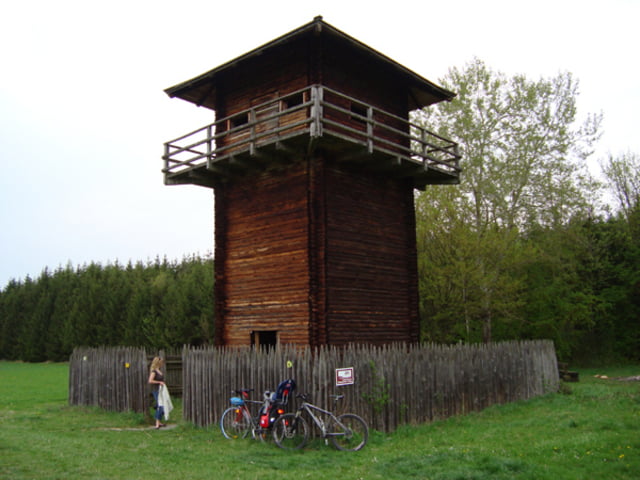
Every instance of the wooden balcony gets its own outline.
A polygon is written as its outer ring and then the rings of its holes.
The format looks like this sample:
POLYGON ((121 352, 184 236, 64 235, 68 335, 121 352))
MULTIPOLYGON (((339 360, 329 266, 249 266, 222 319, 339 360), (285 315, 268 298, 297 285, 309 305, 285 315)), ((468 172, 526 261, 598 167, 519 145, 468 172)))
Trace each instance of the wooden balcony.
POLYGON ((408 120, 376 108, 369 104, 321 85, 315 85, 280 97, 274 98, 229 117, 223 118, 164 144, 164 176, 166 185, 193 184, 214 188, 216 184, 289 162, 320 150, 337 160, 364 171, 373 171, 399 178, 412 178, 415 188, 422 189, 429 184, 459 184, 460 158, 457 144, 424 129, 408 120))

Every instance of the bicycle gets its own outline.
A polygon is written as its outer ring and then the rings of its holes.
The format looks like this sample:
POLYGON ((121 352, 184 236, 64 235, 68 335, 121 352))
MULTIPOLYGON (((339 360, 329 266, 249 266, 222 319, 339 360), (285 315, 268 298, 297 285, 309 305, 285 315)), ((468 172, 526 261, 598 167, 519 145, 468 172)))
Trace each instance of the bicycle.
POLYGON ((249 399, 249 394, 254 389, 240 389, 231 392, 237 395, 230 398, 231 406, 226 409, 221 416, 219 424, 222 432, 225 438, 230 439, 246 438, 249 433, 255 438, 258 437, 264 439, 259 422, 259 415, 252 415, 248 405, 263 405, 262 401, 253 400, 249 399))
MULTIPOLYGON (((301 415, 305 411, 319 429, 325 441, 329 439, 337 450, 350 451, 356 451, 361 449, 366 445, 368 438, 368 427, 366 423, 359 415, 348 413, 337 416, 331 412, 309 403, 307 394, 300 394, 296 396, 303 400, 295 413, 282 414, 274 423, 272 429, 272 436, 277 446, 286 450, 295 450, 303 448, 307 443, 309 436, 309 429, 308 422, 301 415)), ((338 401, 345 395, 331 395, 334 399, 334 411, 338 401)))
POLYGON ((231 406, 224 411, 220 419, 220 427, 224 436, 229 439, 246 438, 250 431, 253 438, 258 438, 263 441, 266 439, 268 432, 277 418, 285 412, 283 407, 287 405, 289 396, 296 389, 296 382, 292 379, 281 381, 275 392, 265 391, 263 401, 249 400, 249 394, 254 389, 245 389, 235 390, 236 397, 230 397, 231 406), (257 415, 252 415, 247 404, 258 404, 262 405, 258 411, 257 415))

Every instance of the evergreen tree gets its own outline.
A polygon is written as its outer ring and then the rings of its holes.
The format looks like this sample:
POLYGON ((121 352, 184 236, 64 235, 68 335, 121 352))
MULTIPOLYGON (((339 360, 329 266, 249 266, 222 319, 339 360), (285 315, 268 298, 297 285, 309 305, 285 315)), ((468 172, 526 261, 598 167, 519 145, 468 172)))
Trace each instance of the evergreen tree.
POLYGON ((194 256, 183 259, 181 263, 158 259, 145 265, 139 262, 135 266, 128 264, 124 269, 118 262, 104 266, 94 263, 75 268, 70 265, 51 274, 46 268, 36 280, 27 277, 24 282, 12 281, 0 292, 0 358, 25 361, 66 360, 75 346, 125 345, 140 346, 152 349, 180 347, 185 344, 207 344, 213 342, 213 260, 194 256))

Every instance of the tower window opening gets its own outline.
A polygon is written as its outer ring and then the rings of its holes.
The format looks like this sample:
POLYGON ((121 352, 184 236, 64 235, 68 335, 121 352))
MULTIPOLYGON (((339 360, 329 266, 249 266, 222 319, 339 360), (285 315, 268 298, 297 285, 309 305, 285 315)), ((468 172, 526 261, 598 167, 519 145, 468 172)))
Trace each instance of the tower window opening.
POLYGON ((368 108, 361 104, 353 103, 352 101, 350 110, 352 111, 351 119, 361 123, 366 124, 368 115, 368 108))
POLYGON ((249 117, 248 113, 243 113, 234 116, 230 118, 229 123, 229 129, 237 128, 247 124, 249 123, 249 117))
POLYGON ((282 102, 282 110, 286 110, 301 105, 304 101, 303 94, 301 91, 300 93, 284 98, 282 102))

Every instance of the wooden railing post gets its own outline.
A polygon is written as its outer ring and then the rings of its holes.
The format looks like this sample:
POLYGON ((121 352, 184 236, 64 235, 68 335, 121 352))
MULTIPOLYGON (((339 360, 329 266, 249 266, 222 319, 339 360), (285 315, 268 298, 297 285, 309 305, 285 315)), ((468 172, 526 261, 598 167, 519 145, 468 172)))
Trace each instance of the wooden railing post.
POLYGON ((213 151, 213 147, 212 143, 213 141, 213 137, 212 130, 213 132, 213 127, 210 123, 207 128, 207 160, 211 160, 213 151))
POLYGON ((165 173, 169 171, 169 153, 170 151, 169 144, 168 142, 164 144, 164 154, 163 158, 164 162, 164 169, 165 173))
POLYGON ((311 95, 312 103, 310 115, 311 119, 310 130, 310 136, 313 138, 317 138, 322 136, 322 113, 323 91, 322 87, 318 85, 311 86, 311 95))
POLYGON ((373 107, 369 106, 367 108, 367 143, 368 153, 371 154, 373 153, 374 144, 373 139, 373 107))
POLYGON ((255 155, 256 128, 256 120, 257 116, 254 108, 249 111, 249 118, 248 118, 250 126, 250 137, 249 152, 251 156, 255 155))

